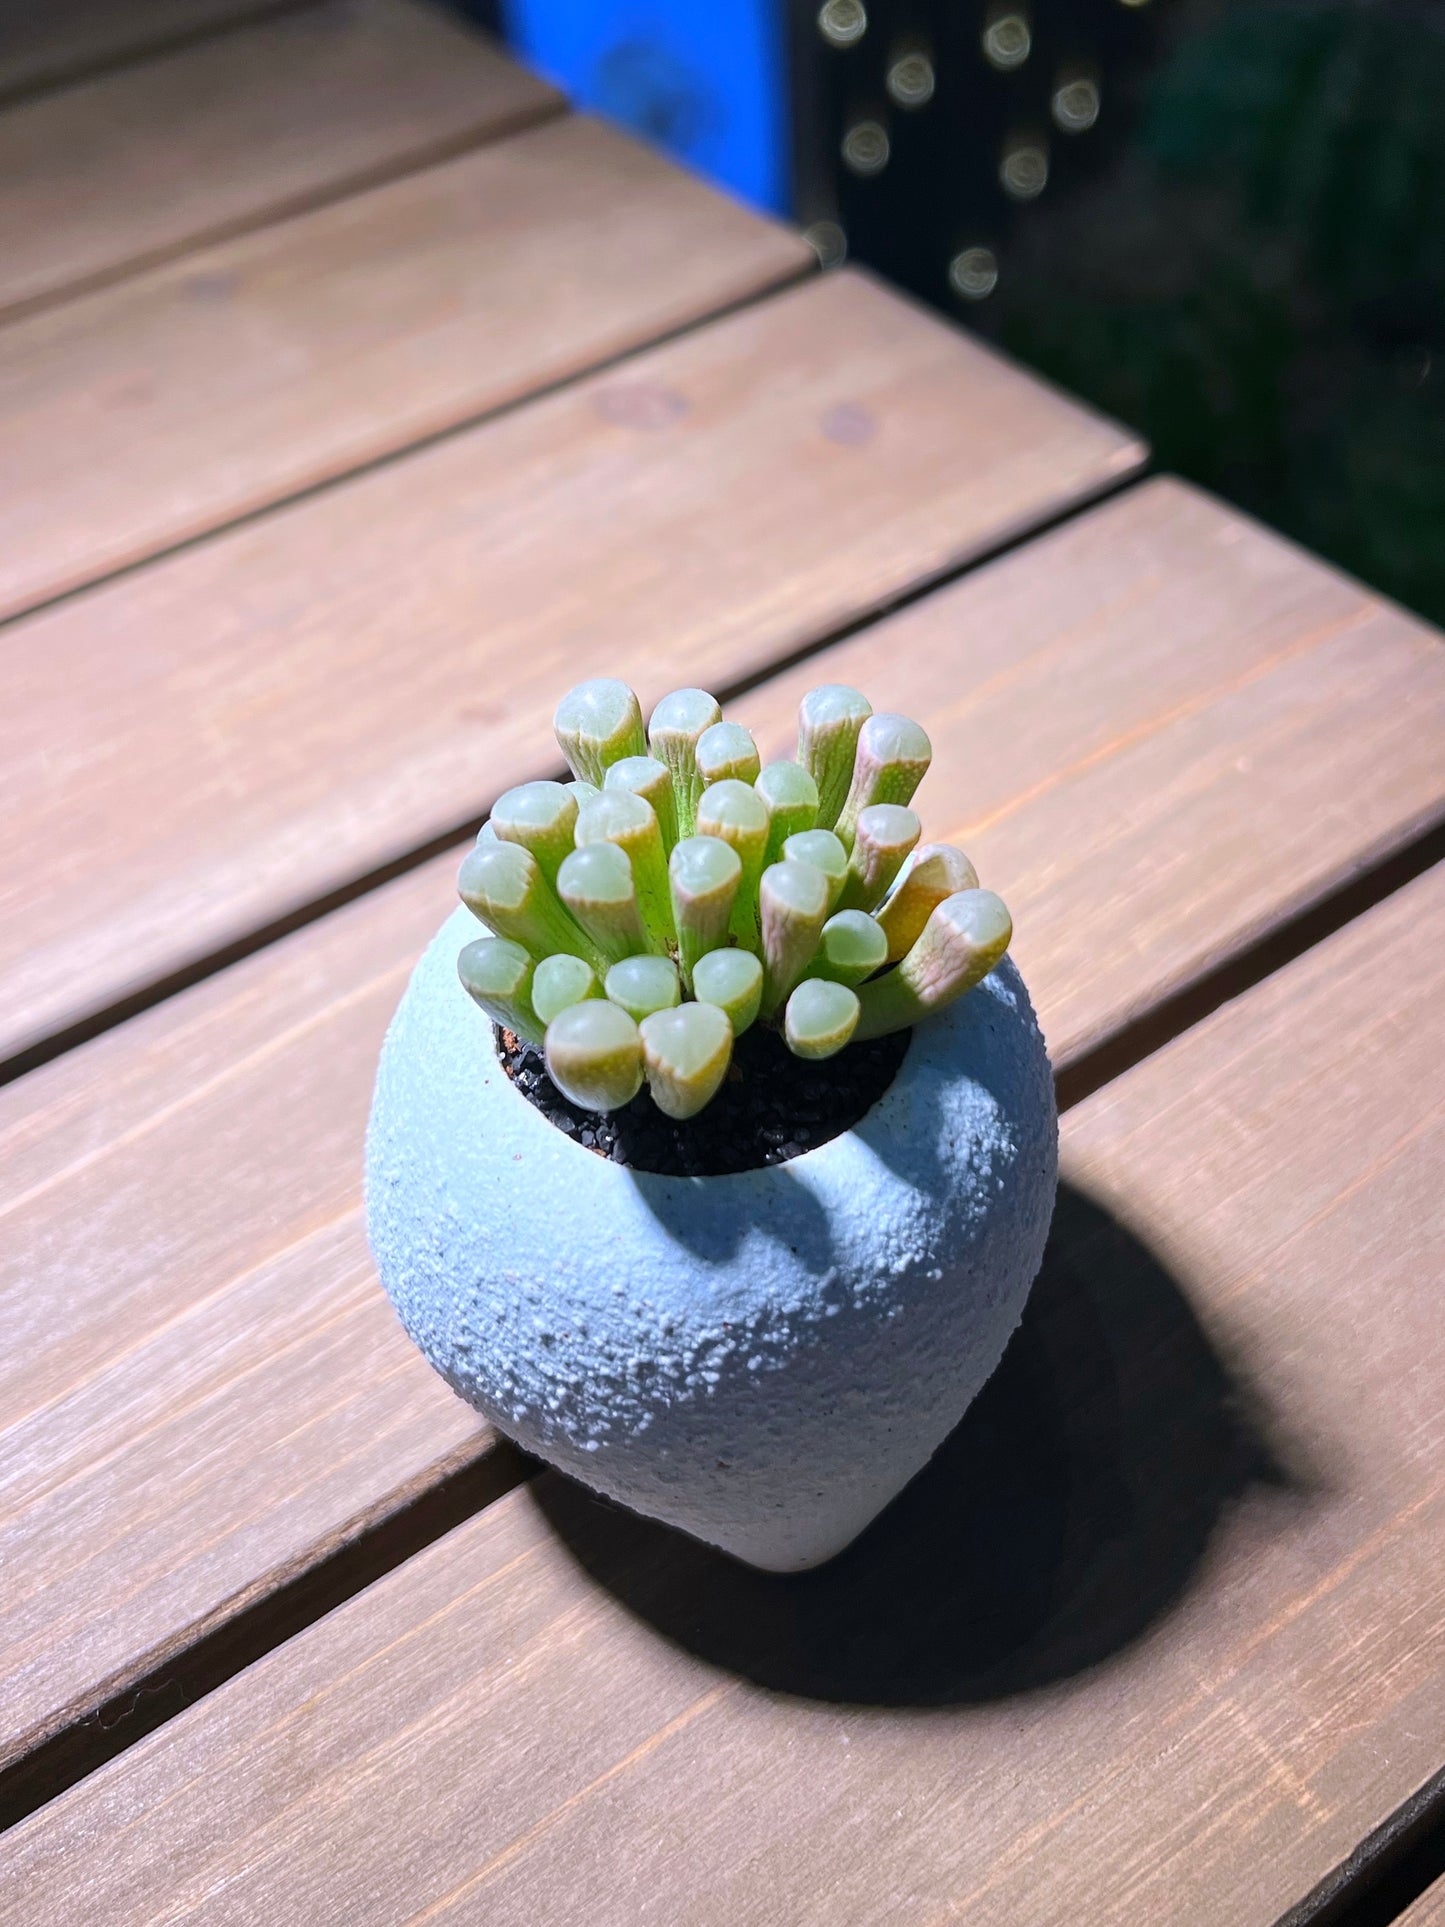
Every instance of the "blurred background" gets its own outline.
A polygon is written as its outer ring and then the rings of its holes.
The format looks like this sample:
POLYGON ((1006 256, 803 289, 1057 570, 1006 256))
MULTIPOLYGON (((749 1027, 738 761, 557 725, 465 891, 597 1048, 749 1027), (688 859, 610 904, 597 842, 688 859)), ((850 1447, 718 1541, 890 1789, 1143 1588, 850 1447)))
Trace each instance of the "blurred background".
POLYGON ((824 260, 865 263, 1148 436, 1158 464, 1207 486, 1439 622, 1445 610, 1445 0, 786 0, 459 0, 463 10, 563 84, 577 101, 628 126, 751 203, 798 219, 824 260))

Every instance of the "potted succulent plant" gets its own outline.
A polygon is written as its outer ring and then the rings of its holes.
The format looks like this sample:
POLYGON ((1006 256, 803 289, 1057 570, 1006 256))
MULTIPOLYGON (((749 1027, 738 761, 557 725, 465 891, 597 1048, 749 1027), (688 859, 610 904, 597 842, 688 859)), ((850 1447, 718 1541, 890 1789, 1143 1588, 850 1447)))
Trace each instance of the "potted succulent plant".
POLYGON ((409 1333, 450 1384, 521 1445, 624 1503, 773 1571, 806 1569, 839 1552, 929 1459, 999 1362, 1040 1261, 1055 1193, 1057 1132, 1050 1067, 1022 980, 1009 959, 1010 916, 956 848, 923 844, 912 800, 932 753, 921 727, 833 684, 801 703, 797 759, 762 765, 753 738, 696 688, 665 697, 645 730, 635 694, 605 679, 574 688, 557 709, 556 730, 575 780, 529 783, 503 794, 460 869, 461 900, 418 965, 383 1047, 367 1145, 368 1230, 383 1282, 409 1333))

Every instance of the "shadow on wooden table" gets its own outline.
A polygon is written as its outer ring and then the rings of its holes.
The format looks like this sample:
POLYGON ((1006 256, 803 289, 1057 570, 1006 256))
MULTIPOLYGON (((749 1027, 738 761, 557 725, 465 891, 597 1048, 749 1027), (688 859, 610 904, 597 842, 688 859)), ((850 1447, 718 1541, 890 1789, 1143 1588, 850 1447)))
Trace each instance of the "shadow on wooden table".
POLYGON ((823 1569, 788 1579, 757 1573, 669 1529, 641 1519, 550 1471, 530 1487, 536 1502, 587 1573, 661 1633, 707 1660, 773 1689, 835 1702, 931 1707, 991 1699, 1060 1680, 1108 1657, 1165 1613, 1187 1587, 1223 1508, 1257 1484, 1308 1497, 1308 1481, 1286 1471, 1250 1398, 1210 1345, 1183 1292, 1139 1240, 1082 1194, 1062 1187, 1048 1253, 1024 1318, 996 1375, 927 1468, 853 1546, 823 1569))

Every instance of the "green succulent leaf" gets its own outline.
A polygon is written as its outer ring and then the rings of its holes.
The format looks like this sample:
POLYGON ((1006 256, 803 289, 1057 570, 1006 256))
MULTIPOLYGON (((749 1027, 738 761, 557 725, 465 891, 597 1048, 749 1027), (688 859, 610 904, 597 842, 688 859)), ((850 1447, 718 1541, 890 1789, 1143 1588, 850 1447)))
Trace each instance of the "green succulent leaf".
POLYGON ((659 1109, 674 1119, 687 1119, 702 1110, 717 1092, 731 1062, 733 1031, 725 1011, 708 1003, 692 1002, 673 1009, 660 1010, 643 1018, 640 1027, 646 1074, 652 1096, 659 1109))
POLYGON ((641 1039, 637 1024, 625 1011, 608 1000, 586 1000, 563 1010, 546 1029, 545 1056, 549 1075, 563 1095, 583 1109, 600 1112, 618 1110, 631 1101, 642 1086, 644 1069, 641 1039))
POLYGON ((713 950, 699 959, 694 968, 694 993, 698 1001, 716 1006, 728 1017, 734 1036, 741 1036, 756 1020, 759 1012, 763 982, 763 965, 752 952, 738 948, 713 950))
POLYGON ((534 969, 531 956, 523 946, 502 937, 477 938, 464 947, 458 956, 458 974, 463 987, 492 1020, 533 1045, 541 1045, 544 1027, 537 1017, 533 1001, 534 969))
POLYGON ((576 779, 600 786, 609 765, 625 757, 645 753, 640 707, 636 696, 627 684, 615 679, 603 678, 582 682, 566 694, 555 712, 554 725, 557 740, 576 779))

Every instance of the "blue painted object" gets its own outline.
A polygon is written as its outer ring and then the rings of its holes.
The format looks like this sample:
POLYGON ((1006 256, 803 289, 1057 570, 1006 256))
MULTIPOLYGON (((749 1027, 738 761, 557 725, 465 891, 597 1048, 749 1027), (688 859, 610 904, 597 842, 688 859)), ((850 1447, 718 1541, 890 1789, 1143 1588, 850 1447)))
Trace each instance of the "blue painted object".
POLYGON ((703 5, 697 0, 505 0, 501 14, 507 38, 521 56, 564 88, 576 104, 614 120, 755 205, 783 213, 787 206, 785 30, 781 5, 774 0, 731 0, 727 6, 703 5))

